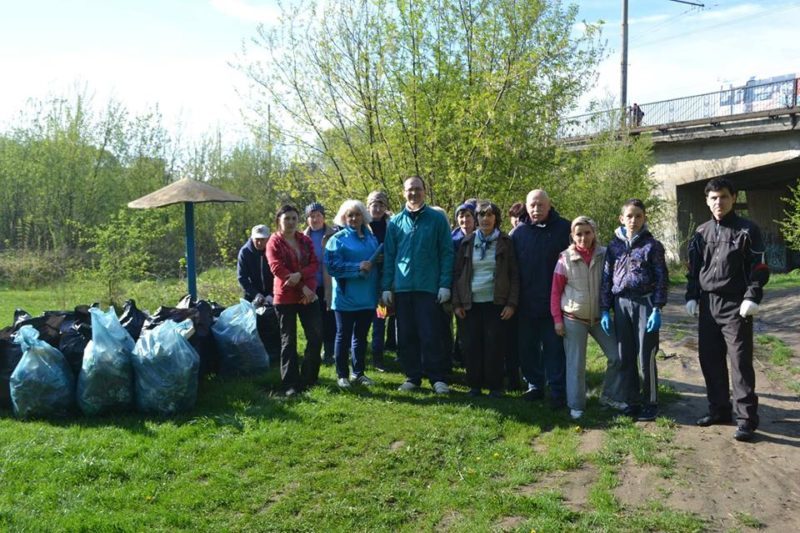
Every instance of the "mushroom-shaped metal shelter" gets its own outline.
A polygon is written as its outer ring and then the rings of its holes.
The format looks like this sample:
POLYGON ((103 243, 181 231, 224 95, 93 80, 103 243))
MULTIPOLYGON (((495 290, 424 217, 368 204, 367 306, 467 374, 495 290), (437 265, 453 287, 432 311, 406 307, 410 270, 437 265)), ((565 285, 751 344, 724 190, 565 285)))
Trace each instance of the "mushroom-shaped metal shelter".
POLYGON ((189 293, 192 299, 197 299, 195 256, 194 229, 194 204, 208 202, 246 202, 244 198, 229 193, 200 181, 187 178, 183 178, 169 185, 133 201, 127 204, 129 208, 157 208, 179 203, 184 203, 186 246, 187 278, 189 293))

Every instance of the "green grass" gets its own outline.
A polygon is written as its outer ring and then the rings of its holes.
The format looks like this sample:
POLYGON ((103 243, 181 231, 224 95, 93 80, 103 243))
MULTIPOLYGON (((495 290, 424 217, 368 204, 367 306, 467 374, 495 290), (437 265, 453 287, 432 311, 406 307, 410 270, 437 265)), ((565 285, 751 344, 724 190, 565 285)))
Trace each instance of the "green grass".
POLYGON ((761 334, 756 336, 756 342, 767 350, 767 360, 771 363, 778 366, 787 366, 791 361, 793 354, 792 349, 780 339, 771 335, 761 334))
POLYGON ((768 283, 765 287, 766 290, 771 290, 795 288, 800 288, 800 269, 796 269, 787 273, 773 273, 770 275, 770 279, 768 283))
MULTIPOLYGON (((230 531, 429 531, 444 527, 452 531, 486 531, 515 516, 517 531, 559 531, 698 531, 704 526, 701 518, 653 503, 627 508, 614 497, 619 471, 626 463, 655 466, 664 478, 674 476, 674 424, 663 417, 654 424, 638 424, 600 408, 596 400, 606 362, 592 342, 587 372, 590 400, 580 427, 571 421, 565 411, 553 412, 542 402, 527 403, 514 394, 504 399, 469 399, 461 385, 446 399, 427 392, 401 393, 394 390, 403 379, 392 360, 386 374, 369 373, 377 383, 370 389, 337 390, 332 368, 323 367, 320 385, 296 399, 287 400, 274 393, 279 381, 277 371, 245 379, 209 379, 201 383, 197 407, 190 413, 170 419, 133 414, 54 421, 17 421, 7 409, 0 409, 0 530, 96 531, 230 531), (599 474, 587 487, 587 505, 573 509, 559 490, 539 485, 550 476, 575 471, 589 465, 599 474), (582 453, 580 444, 586 429, 603 430, 602 451, 582 453)), ((31 312, 93 301, 89 283, 72 289, 1 293, 4 307, 11 294, 31 312)), ((127 291, 145 307, 170 304, 182 293, 179 282, 162 286, 138 285, 127 291)), ((225 295, 224 275, 218 273, 203 282, 225 295)), ((669 402, 674 393, 663 388, 662 399, 669 402)))
MULTIPOLYGON (((787 273, 771 273, 769 281, 764 289, 769 291, 783 289, 800 288, 800 269, 796 269, 787 273)), ((671 287, 678 287, 683 286, 687 283, 686 274, 686 266, 682 264, 669 264, 669 283, 671 287)))

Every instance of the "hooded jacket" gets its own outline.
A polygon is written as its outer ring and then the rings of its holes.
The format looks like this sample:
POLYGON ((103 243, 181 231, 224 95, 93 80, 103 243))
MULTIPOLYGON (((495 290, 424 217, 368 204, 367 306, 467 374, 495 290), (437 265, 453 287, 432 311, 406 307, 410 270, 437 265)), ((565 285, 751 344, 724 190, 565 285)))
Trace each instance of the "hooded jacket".
POLYGON ((519 312, 525 316, 535 318, 551 317, 550 310, 550 302, 553 272, 561 252, 569 246, 570 222, 560 216, 556 209, 551 207, 547 219, 539 223, 532 223, 526 212, 520 218, 520 223, 510 234, 516 254, 520 278, 519 312))
POLYGON ((370 260, 378 249, 378 241, 365 224, 362 228, 363 237, 359 237, 357 231, 347 226, 331 236, 327 241, 324 253, 325 266, 332 279, 332 309, 342 312, 376 309, 378 297, 378 268, 373 265, 368 274, 364 276, 360 270, 360 262, 370 260))
POLYGON ((606 311, 614 307, 614 296, 635 297, 652 295, 652 305, 661 309, 667 302, 668 275, 664 246, 653 237, 646 225, 629 241, 624 227, 617 228, 615 236, 608 245, 603 269, 600 305, 601 311, 606 311))

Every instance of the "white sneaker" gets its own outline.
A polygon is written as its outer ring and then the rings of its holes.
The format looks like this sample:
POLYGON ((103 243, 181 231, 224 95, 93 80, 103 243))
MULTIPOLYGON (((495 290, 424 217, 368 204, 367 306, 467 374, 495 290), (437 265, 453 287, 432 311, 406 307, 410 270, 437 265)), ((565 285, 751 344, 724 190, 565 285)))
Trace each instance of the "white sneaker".
POLYGON ((623 411, 627 408, 627 404, 625 402, 621 402, 613 400, 605 396, 601 396, 599 400, 600 404, 605 406, 619 411, 623 411))
POLYGON ((447 394, 451 391, 450 390, 447 384, 441 381, 438 381, 433 384, 433 391, 437 394, 447 394))
POLYGON ((581 418, 583 416, 584 412, 583 410, 574 409, 570 409, 570 416, 573 420, 577 420, 581 418))
POLYGON ((369 386, 374 385, 374 381, 365 375, 362 374, 362 375, 354 379, 355 383, 365 386, 369 386))
POLYGON ((404 383, 399 386, 397 390, 400 391, 406 391, 404 392, 412 391, 418 388, 418 387, 419 386, 414 383, 409 381, 405 381, 404 383))
POLYGON ((349 388, 352 386, 347 378, 338 378, 337 381, 337 385, 341 388, 349 388))

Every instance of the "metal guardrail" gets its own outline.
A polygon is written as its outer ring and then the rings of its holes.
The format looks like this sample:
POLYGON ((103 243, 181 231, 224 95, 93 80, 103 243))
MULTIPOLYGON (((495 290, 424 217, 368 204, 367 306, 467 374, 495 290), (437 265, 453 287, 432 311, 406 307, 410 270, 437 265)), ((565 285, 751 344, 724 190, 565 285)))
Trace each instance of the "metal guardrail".
MULTIPOLYGON (((707 119, 711 122, 716 118, 722 119, 729 116, 768 111, 777 111, 797 107, 800 88, 800 78, 785 76, 766 83, 752 82, 740 87, 733 87, 715 92, 638 105, 639 113, 636 104, 626 110, 625 125, 632 129, 667 125, 680 122, 707 119)), ((559 130, 559 138, 582 137, 596 135, 603 132, 618 130, 623 121, 619 110, 606 110, 598 112, 569 117, 563 122, 559 130)))

